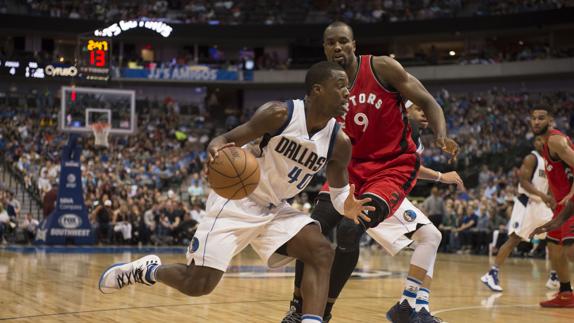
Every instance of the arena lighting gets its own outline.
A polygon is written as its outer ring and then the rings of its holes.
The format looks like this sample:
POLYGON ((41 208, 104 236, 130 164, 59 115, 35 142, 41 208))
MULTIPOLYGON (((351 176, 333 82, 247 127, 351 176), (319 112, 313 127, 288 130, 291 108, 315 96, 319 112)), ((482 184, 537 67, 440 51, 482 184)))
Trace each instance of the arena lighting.
POLYGON ((389 56, 394 59, 396 57, 395 54, 391 53, 389 56))
POLYGON ((455 56, 456 54, 456 52, 452 50, 450 51, 449 52, 449 56, 455 56))
POLYGON ((94 36, 105 37, 114 37, 119 35, 123 32, 136 28, 145 28, 154 31, 167 38, 173 30, 173 28, 165 23, 160 21, 127 20, 129 21, 122 20, 117 23, 115 23, 101 30, 94 31, 94 36))

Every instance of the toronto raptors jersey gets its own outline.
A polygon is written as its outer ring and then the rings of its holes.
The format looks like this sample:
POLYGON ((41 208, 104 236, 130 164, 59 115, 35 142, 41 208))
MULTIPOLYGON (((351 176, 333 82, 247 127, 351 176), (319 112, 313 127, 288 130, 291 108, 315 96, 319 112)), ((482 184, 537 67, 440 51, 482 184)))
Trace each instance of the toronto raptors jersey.
MULTIPOLYGON (((556 201, 562 200, 570 191, 574 179, 573 170, 564 162, 560 160, 557 161, 552 159, 549 152, 548 143, 546 142, 543 149, 543 155, 546 162, 546 172, 550 188, 556 201)), ((550 130, 550 136, 556 135, 566 137, 570 146, 574 149, 574 146, 569 138, 564 134, 558 130, 550 130)))
POLYGON ((359 68, 350 90, 349 105, 349 111, 338 120, 343 124, 344 131, 351 139, 353 146, 352 158, 356 160, 378 160, 385 161, 390 160, 404 153, 415 153, 417 149, 411 137, 412 130, 408 122, 402 98, 398 92, 392 92, 382 86, 375 76, 372 64, 373 55, 363 55, 358 58, 359 68))
POLYGON ((259 185, 249 198, 261 203, 279 205, 282 201, 293 197, 304 189, 308 184, 313 176, 327 164, 334 146, 339 126, 335 119, 331 119, 324 128, 310 136, 307 129, 304 101, 300 100, 291 100, 286 102, 288 107, 288 119, 282 129, 272 136, 266 134, 261 143, 261 156, 257 158, 261 172, 259 185))
MULTIPOLYGON (((543 157, 535 150, 530 153, 535 156, 537 163, 530 180, 533 185, 537 190, 546 194, 548 193, 548 182, 547 177, 545 171, 545 161, 543 157)), ((532 197, 530 193, 528 193, 519 183, 518 188, 518 193, 528 195, 526 196, 532 197)))

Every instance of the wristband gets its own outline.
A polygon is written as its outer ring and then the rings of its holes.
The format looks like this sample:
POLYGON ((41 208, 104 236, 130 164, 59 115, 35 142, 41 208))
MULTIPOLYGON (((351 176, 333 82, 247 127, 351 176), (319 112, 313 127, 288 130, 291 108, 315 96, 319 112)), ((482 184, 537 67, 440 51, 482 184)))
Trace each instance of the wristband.
POLYGON ((350 186, 348 183, 345 187, 337 188, 329 187, 330 198, 335 209, 342 215, 344 214, 344 204, 349 194, 350 190, 350 186))

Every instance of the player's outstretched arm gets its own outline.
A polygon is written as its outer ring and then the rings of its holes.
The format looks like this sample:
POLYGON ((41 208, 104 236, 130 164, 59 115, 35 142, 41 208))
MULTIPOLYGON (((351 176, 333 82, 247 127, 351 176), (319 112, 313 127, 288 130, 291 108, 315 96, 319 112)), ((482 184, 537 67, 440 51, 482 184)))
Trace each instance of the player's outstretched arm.
POLYGON ((452 155, 455 160, 459 147, 455 141, 447 137, 447 129, 443 111, 440 106, 419 80, 407 72, 405 70, 399 62, 387 56, 373 57, 373 65, 378 78, 386 81, 396 89, 405 97, 422 108, 436 137, 436 142, 442 150, 452 155))
POLYGON ((375 207, 365 205, 372 200, 369 198, 359 200, 355 199, 354 194, 355 189, 354 185, 349 185, 348 178, 347 166, 351 158, 352 145, 350 139, 341 131, 339 131, 334 145, 332 155, 327 165, 326 171, 327 179, 329 184, 331 200, 336 210, 341 214, 359 224, 359 217, 370 223, 370 218, 363 212, 370 211, 375 211, 375 207))
POLYGON ((552 209, 555 205, 554 199, 549 195, 545 193, 540 191, 532 184, 531 180, 533 172, 535 171, 537 159, 533 154, 530 154, 525 157, 521 166, 518 173, 519 181, 522 187, 529 193, 538 197, 552 209))
POLYGON ((208 145, 209 161, 207 162, 212 162, 217 156, 219 151, 224 148, 232 145, 241 146, 262 136, 267 133, 274 133, 284 125, 288 117, 288 109, 284 102, 272 101, 264 104, 258 109, 249 121, 221 135, 214 138, 208 145))
POLYGON ((426 180, 430 180, 447 184, 456 184, 459 190, 463 191, 465 190, 464 183, 459 174, 455 171, 449 172, 444 174, 440 172, 427 167, 421 165, 417 177, 419 179, 426 180))

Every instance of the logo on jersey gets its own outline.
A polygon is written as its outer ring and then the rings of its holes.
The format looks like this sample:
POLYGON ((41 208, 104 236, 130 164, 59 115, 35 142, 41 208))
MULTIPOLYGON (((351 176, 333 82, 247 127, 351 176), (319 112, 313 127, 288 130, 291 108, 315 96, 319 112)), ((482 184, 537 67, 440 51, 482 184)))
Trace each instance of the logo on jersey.
POLYGON ((548 164, 546 167, 546 169, 548 172, 552 171, 553 168, 552 165, 548 164))
POLYGON ((416 212, 413 210, 407 210, 403 213, 403 217, 405 221, 409 222, 413 222, 416 218, 416 212))
POLYGON ((378 109, 382 106, 383 101, 374 94, 369 92, 368 97, 366 93, 359 93, 358 95, 354 95, 349 97, 349 101, 351 102, 354 107, 358 104, 364 104, 366 103, 378 109))
POLYGON ((194 237, 188 247, 188 253, 194 253, 198 250, 199 246, 199 241, 197 237, 194 237))
POLYGON ((538 172, 538 176, 544 178, 546 178, 546 172, 543 170, 539 170, 538 172))
POLYGON ((280 141, 274 149, 277 153, 281 154, 305 167, 314 172, 317 172, 324 165, 326 161, 326 157, 319 156, 314 152, 304 147, 300 144, 296 142, 285 137, 282 137, 280 141))

